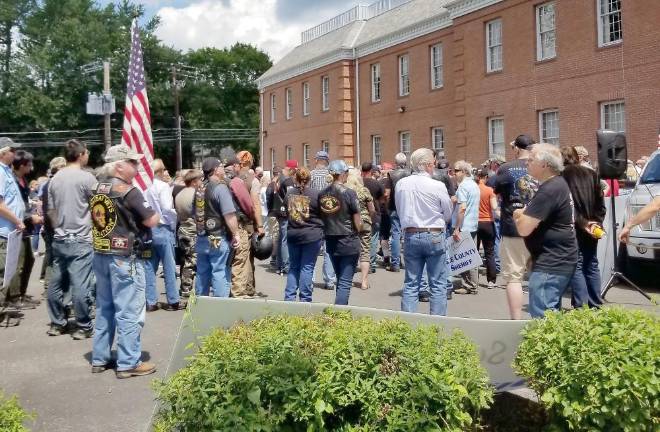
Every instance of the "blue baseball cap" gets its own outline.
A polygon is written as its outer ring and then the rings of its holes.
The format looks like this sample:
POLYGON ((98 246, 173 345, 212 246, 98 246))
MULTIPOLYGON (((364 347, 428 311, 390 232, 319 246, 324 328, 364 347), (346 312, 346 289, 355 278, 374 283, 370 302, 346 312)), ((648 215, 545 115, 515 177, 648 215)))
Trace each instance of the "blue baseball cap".
POLYGON ((322 150, 316 153, 316 155, 315 159, 318 160, 329 160, 329 156, 327 152, 322 150))
POLYGON ((333 160, 329 165, 328 169, 330 174, 342 174, 348 171, 349 169, 348 165, 343 161, 345 160, 333 160))

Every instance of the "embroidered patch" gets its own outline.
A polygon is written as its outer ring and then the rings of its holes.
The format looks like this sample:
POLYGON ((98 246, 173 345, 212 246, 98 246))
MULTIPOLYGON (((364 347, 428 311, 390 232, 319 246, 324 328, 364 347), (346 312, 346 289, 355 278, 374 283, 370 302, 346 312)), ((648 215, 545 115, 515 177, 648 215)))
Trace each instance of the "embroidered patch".
POLYGON ((117 214, 115 206, 112 200, 107 196, 103 194, 97 194, 91 198, 90 203, 92 223, 92 233, 95 238, 99 238, 106 237, 115 228, 117 220, 117 214))
POLYGON ((320 203, 321 211, 327 214, 332 214, 336 213, 340 210, 341 206, 340 202, 335 196, 331 195, 325 195, 320 198, 320 203))
POLYGON ((112 188, 112 184, 110 183, 101 183, 98 185, 97 192, 97 193, 104 194, 109 194, 112 188))
POLYGON ((128 243, 128 239, 124 237, 112 237, 111 241, 111 245, 113 249, 128 249, 129 244, 128 243))
POLYGON ((208 219, 206 222, 206 228, 211 230, 215 228, 216 226, 216 221, 213 219, 208 219))

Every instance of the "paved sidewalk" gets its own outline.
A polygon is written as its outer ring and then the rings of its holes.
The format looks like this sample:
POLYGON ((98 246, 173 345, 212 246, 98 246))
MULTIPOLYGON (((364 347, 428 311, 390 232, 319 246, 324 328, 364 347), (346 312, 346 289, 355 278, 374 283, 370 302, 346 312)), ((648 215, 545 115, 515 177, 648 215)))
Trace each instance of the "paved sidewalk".
MULTIPOLYGON (((144 353, 142 359, 156 362, 159 371, 154 375, 123 380, 116 379, 113 371, 92 375, 90 371, 91 339, 76 342, 69 336, 50 337, 46 335, 49 323, 44 300, 38 309, 27 311, 20 327, 0 329, 0 387, 8 394, 17 394, 23 407, 37 413, 37 419, 30 427, 35 431, 61 432, 72 431, 100 432, 113 431, 145 431, 154 407, 153 393, 150 386, 151 381, 164 375, 183 313, 160 311, 148 313, 142 339, 144 353)), ((371 289, 364 291, 355 287, 351 293, 350 304, 396 310, 400 310, 400 292, 404 273, 392 273, 380 270, 370 276, 371 289)), ((484 289, 477 295, 455 295, 448 305, 448 314, 453 316, 508 319, 506 298, 504 289, 484 289)), ((265 266, 258 263, 257 272, 258 289, 274 300, 282 300, 285 278, 266 271, 265 266)), ((620 303, 627 307, 638 308, 660 312, 657 306, 653 306, 644 298, 633 290, 614 288, 607 297, 610 302, 620 303)), ((28 293, 39 298, 43 289, 37 278, 41 263, 40 258, 36 263, 28 293)), ((315 301, 330 303, 334 302, 334 292, 317 289, 313 292, 315 301)), ((419 312, 428 313, 428 304, 421 303, 419 312)), ((320 279, 320 267, 317 267, 317 283, 320 279)), ((159 283, 162 291, 162 279, 158 278, 159 283)), ((571 303, 565 299, 566 306, 571 303)))

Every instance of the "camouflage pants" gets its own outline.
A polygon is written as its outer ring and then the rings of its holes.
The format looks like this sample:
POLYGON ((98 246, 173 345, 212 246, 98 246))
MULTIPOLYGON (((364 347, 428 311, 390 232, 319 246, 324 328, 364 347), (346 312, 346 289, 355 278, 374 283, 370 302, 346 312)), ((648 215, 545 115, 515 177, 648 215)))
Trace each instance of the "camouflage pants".
POLYGON ((256 292, 255 288, 254 265, 254 257, 251 250, 250 240, 251 236, 251 229, 239 221, 238 237, 239 235, 239 245, 235 248, 231 266, 231 293, 233 297, 238 297, 253 296, 256 292))
POLYGON ((196 251, 196 234, 180 227, 178 231, 178 243, 182 256, 182 261, 180 273, 181 282, 180 289, 182 294, 187 294, 194 290, 194 280, 196 273, 196 264, 197 260, 196 251))

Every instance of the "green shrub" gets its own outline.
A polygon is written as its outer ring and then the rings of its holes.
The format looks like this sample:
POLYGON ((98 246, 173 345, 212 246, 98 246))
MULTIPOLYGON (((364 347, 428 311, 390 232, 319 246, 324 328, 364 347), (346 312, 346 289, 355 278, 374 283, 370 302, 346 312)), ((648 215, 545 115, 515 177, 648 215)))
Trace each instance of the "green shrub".
POLYGON ((28 413, 21 408, 15 395, 6 399, 4 394, 0 389, 0 431, 5 432, 25 432, 30 431, 23 425, 26 420, 30 420, 34 418, 33 414, 28 413))
POLYGON ((492 400, 492 391, 474 345, 460 333, 446 335, 437 327, 423 326, 415 328, 399 320, 374 321, 370 318, 353 319, 349 312, 330 311, 314 316, 272 316, 235 326, 228 330, 217 329, 205 338, 198 353, 193 356, 189 365, 165 381, 157 381, 155 387, 160 406, 155 425, 157 431, 405 431, 443 430, 448 431, 465 431, 473 427, 481 409, 486 408, 492 400))
POLYGON ((530 387, 537 391, 550 415, 554 429, 584 431, 659 431, 660 424, 660 322, 658 317, 649 313, 618 308, 607 308, 600 310, 581 309, 568 313, 548 313, 545 319, 532 321, 523 331, 523 339, 514 362, 514 368, 523 376, 528 377, 530 387))

